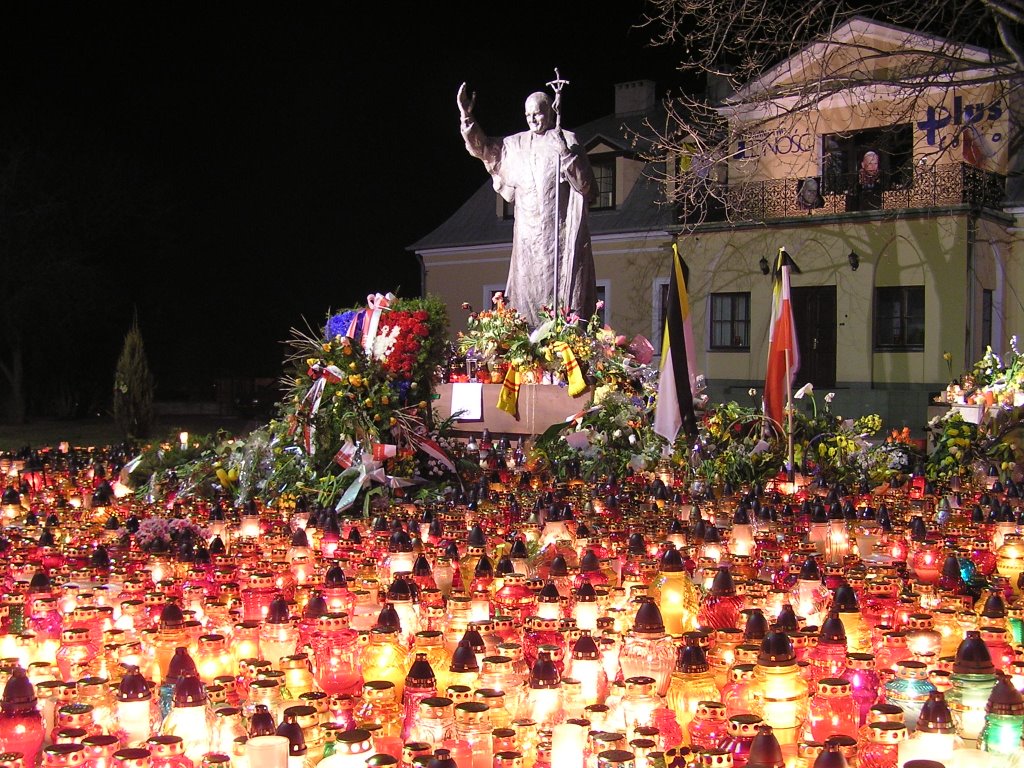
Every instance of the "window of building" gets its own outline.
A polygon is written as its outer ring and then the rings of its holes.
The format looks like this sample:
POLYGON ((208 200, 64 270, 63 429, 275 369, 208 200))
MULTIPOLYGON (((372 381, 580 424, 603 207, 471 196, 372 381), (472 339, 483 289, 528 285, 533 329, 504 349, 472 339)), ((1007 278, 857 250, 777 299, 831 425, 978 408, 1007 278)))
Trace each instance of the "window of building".
POLYGON ((597 191, 596 196, 591 206, 591 210, 610 209, 615 207, 615 156, 596 156, 589 158, 597 184, 597 191))
POLYGON ((910 123, 853 132, 823 135, 821 145, 821 187, 823 194, 845 194, 847 210, 869 210, 882 208, 882 193, 886 190, 909 188, 913 181, 913 132, 910 123))
POLYGON ((728 293, 715 293, 710 295, 710 349, 715 350, 728 350, 749 351, 750 321, 750 292, 730 292, 728 293))
POLYGON ((495 295, 499 292, 506 294, 506 287, 504 283, 499 284, 485 284, 482 288, 482 298, 479 310, 484 311, 492 309, 494 306, 495 295))
POLYGON ((879 351, 918 351, 923 350, 925 338, 925 297, 924 286, 876 287, 874 312, 875 330, 875 348, 879 351))
POLYGON ((993 289, 983 289, 982 294, 982 305, 981 309, 982 313, 981 324, 981 345, 984 350, 992 345, 993 327, 994 293, 993 289))

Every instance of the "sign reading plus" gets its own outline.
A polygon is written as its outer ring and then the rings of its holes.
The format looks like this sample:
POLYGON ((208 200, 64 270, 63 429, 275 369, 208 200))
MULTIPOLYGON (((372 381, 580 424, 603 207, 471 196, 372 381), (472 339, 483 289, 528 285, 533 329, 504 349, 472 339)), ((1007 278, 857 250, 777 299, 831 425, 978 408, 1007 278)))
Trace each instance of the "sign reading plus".
MULTIPOLYGON (((997 101, 987 106, 982 103, 964 103, 962 96, 956 95, 953 99, 952 111, 943 104, 927 107, 925 119, 917 122, 918 130, 923 131, 928 145, 945 149, 958 146, 960 142, 960 127, 985 122, 995 122, 1003 116, 1003 106, 997 101), (943 130, 951 126, 958 129, 951 133, 947 133, 943 130)), ((1001 132, 992 132, 989 136, 990 141, 997 142, 1002 140, 1001 132)))

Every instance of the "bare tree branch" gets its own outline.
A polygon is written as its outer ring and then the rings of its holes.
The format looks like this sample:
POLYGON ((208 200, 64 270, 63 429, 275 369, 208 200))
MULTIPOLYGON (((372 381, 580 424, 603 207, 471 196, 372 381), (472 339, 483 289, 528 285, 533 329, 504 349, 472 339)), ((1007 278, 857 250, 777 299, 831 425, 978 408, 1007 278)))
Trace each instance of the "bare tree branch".
MULTIPOLYGON (((743 137, 807 123, 810 116, 841 103, 856 111, 888 104, 884 124, 914 123, 945 89, 990 89, 1007 111, 1020 102, 1019 90, 1024 83, 1024 52, 1018 31, 1024 17, 1024 0, 881 0, 877 2, 797 0, 648 0, 641 26, 657 46, 672 46, 680 55, 679 70, 707 79, 710 95, 719 89, 732 94, 720 103, 704 94, 674 93, 666 101, 666 125, 648 125, 664 175, 669 204, 678 207, 683 223, 701 223, 712 210, 736 213, 726 176, 743 153, 743 137), (868 28, 866 19, 887 33, 881 44, 861 32, 868 28)), ((1019 140, 1014 119, 1010 119, 1011 134, 1005 138, 1012 154, 1019 140)), ((943 161, 937 151, 926 158, 931 168, 943 161)), ((745 173, 756 177, 756 167, 744 156, 745 173)), ((952 146, 969 124, 949 126, 956 134, 952 146)))

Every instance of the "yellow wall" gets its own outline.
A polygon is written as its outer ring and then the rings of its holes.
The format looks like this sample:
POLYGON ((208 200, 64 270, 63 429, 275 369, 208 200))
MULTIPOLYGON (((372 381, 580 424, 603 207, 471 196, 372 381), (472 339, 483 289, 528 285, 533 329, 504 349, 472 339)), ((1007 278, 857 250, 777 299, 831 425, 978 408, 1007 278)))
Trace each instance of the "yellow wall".
MULTIPOLYGON (((597 280, 609 282, 608 324, 621 333, 651 335, 652 289, 658 275, 668 275, 670 266, 670 238, 665 232, 652 232, 645 235, 625 239, 603 238, 592 242, 597 280)), ((463 302, 469 302, 476 311, 481 308, 481 285, 504 283, 507 277, 510 245, 495 248, 424 256, 426 275, 424 291, 444 299, 448 308, 453 334, 463 328, 466 312, 460 308, 463 302)))
POLYGON ((508 273, 509 247, 455 253, 447 252, 433 256, 428 255, 424 257, 425 270, 424 293, 438 296, 444 300, 448 310, 452 336, 464 329, 467 311, 462 309, 463 302, 468 302, 476 312, 482 309, 482 286, 505 283, 508 273))
POLYGON ((771 297, 771 279, 758 270, 758 259, 764 254, 770 261, 777 248, 784 245, 802 271, 792 276, 793 287, 828 285, 837 286, 837 381, 900 383, 943 381, 947 375, 942 355, 945 350, 963 350, 963 317, 966 293, 966 216, 840 223, 814 227, 774 227, 770 234, 762 229, 730 230, 682 238, 680 244, 690 267, 690 297, 693 308, 694 333, 709 379, 756 380, 764 376, 771 297), (925 285, 926 336, 924 352, 873 353, 873 299, 876 286, 925 285), (751 291, 751 352, 708 352, 708 296, 714 292, 751 291), (860 268, 853 272, 847 258, 852 250, 860 256, 860 268))

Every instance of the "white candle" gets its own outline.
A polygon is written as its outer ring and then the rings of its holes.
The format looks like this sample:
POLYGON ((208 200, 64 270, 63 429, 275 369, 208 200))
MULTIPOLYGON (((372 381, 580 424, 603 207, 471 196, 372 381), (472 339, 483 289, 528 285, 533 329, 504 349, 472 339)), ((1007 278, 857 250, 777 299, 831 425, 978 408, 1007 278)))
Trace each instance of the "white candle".
POLYGON ((288 768, 289 742, 286 737, 273 735, 251 737, 246 743, 246 755, 250 766, 262 768, 288 768))

